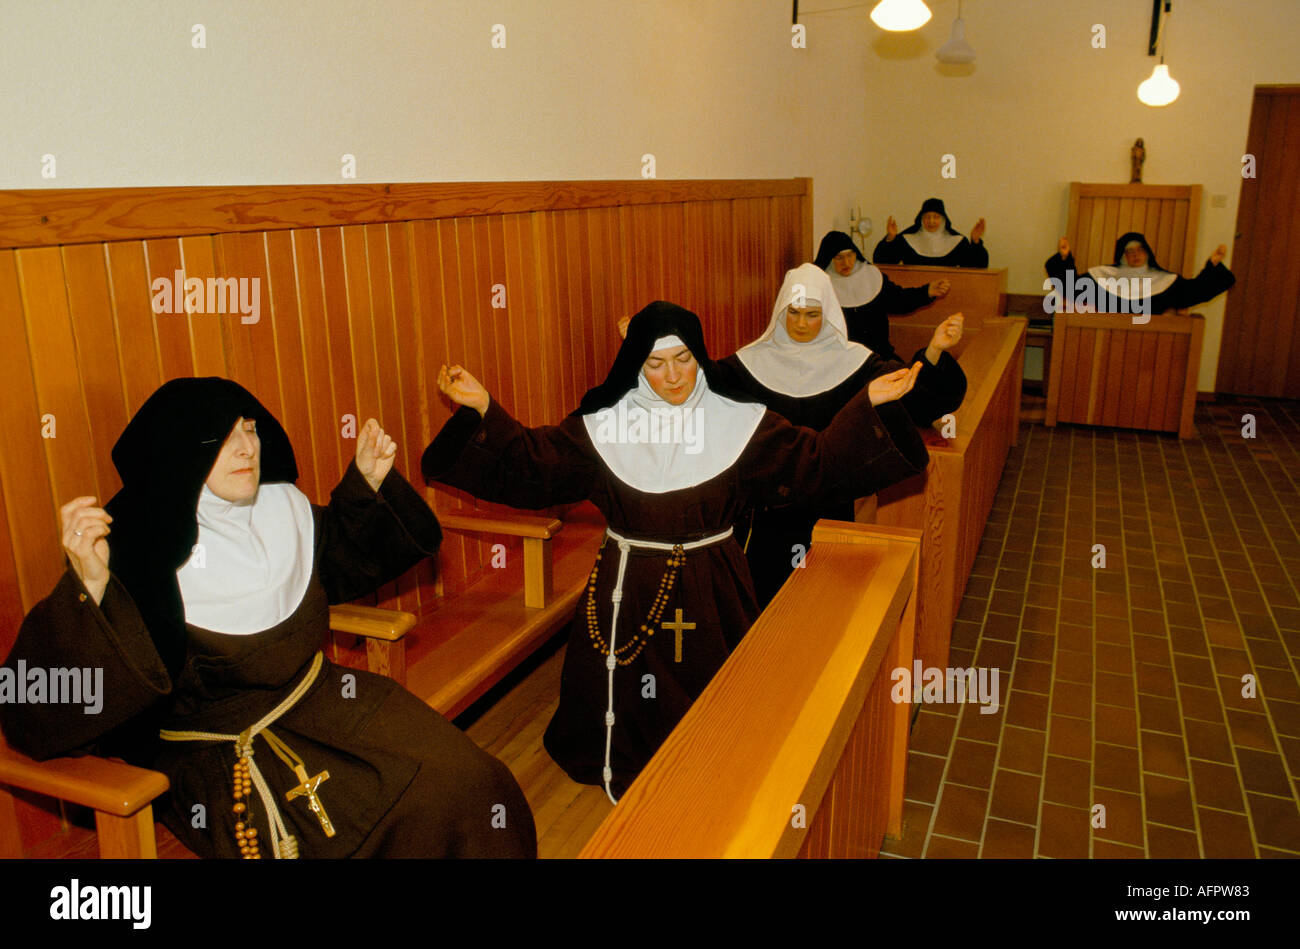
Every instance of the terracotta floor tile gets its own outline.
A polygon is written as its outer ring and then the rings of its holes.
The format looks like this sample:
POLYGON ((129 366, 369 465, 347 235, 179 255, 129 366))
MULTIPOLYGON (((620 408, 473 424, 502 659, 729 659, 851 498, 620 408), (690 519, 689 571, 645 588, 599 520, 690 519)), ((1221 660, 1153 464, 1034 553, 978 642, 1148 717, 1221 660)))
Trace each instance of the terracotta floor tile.
POLYGON ((1300 776, 1300 739, 1283 736, 1278 739, 1281 746, 1282 753, 1288 764, 1291 774, 1300 776))
POLYGON ((1177 704, 1172 700, 1144 694, 1138 694, 1138 708, 1139 726, 1143 729, 1166 732, 1174 734, 1181 734, 1181 720, 1177 704))
POLYGON ((945 782, 942 787, 931 833, 978 842, 982 838, 985 815, 988 803, 989 792, 982 789, 964 787, 945 782))
POLYGON ((1044 731, 1047 727, 1049 700, 1047 695, 1012 689, 1007 698, 1007 709, 1004 717, 1007 724, 1020 726, 1044 731))
MULTIPOLYGON (((1183 716, 1188 719, 1195 719, 1207 721, 1221 721, 1224 713, 1224 704, 1216 689, 1204 688, 1188 685, 1180 685, 1178 690, 1183 716)), ((1175 730, 1173 729, 1158 729, 1162 730, 1175 730)))
POLYGON ((1131 621, 1127 618, 1097 616, 1094 620, 1095 635, 1098 643, 1105 642, 1127 644, 1131 642, 1132 634, 1131 621))
POLYGON ((1140 774, 1140 761, 1137 749, 1121 746, 1099 743, 1094 745, 1093 754, 1094 771, 1092 780, 1097 788, 1105 788, 1133 793, 1139 793, 1141 789, 1140 774))
POLYGON ((1211 644, 1240 649, 1244 647, 1244 641, 1239 625, 1234 621, 1207 620, 1205 624, 1206 636, 1211 644))
POLYGON ((979 856, 979 844, 963 840, 958 840, 940 836, 931 836, 925 854, 925 859, 972 859, 979 856))
POLYGON ((1090 805, 1091 768, 1089 762, 1049 755, 1047 759, 1043 785, 1043 800, 1074 807, 1086 808, 1090 805))
POLYGON ((1266 699, 1267 714, 1272 721, 1276 731, 1280 735, 1295 737, 1300 737, 1300 703, 1288 702, 1270 699, 1266 699))
MULTIPOLYGON (((1290 669, 1261 668, 1256 670, 1256 674, 1260 692, 1269 700, 1275 699, 1294 703, 1300 701, 1300 682, 1290 669)), ((1240 678, 1236 676, 1235 681, 1239 694, 1241 683, 1240 678)))
POLYGON ((1170 699, 1176 698, 1177 694, 1173 670, 1167 666, 1155 665, 1143 662, 1137 664, 1136 679, 1138 692, 1170 699))
POLYGON ((981 667, 992 668, 996 667, 1008 671, 1013 669, 1016 647, 1014 643, 997 640, 983 639, 980 644, 976 654, 976 664, 981 667))
POLYGON ((1300 859, 1300 853, 1280 850, 1268 847, 1260 846, 1258 850, 1260 859, 1282 859, 1293 860, 1300 859))
POLYGON ((1289 657, 1280 642, 1268 640, 1250 639, 1245 641, 1253 666, 1287 670, 1291 670, 1289 657))
POLYGON ((1051 681, 1051 664, 1021 659, 1017 659, 1012 674, 1011 683, 1014 688, 1030 692, 1040 693, 1045 695, 1049 693, 1051 681))
POLYGON ((1062 648, 1056 651, 1055 668, 1055 673, 1057 677, 1066 681, 1085 684, 1091 687, 1093 672, 1093 660, 1091 654, 1062 648))
POLYGON ((923 754, 915 751, 909 751, 907 757, 907 766, 904 786, 906 799, 933 804, 936 799, 946 763, 943 757, 923 754))
POLYGON ((1172 668, 1172 658, 1167 638, 1159 636, 1140 635, 1135 634, 1133 638, 1134 657, 1136 662, 1151 664, 1167 668, 1172 668))
MULTIPOLYGON (((1163 612, 1144 609, 1135 609, 1130 610, 1130 628, 1136 634, 1159 638, 1167 642, 1168 636, 1167 624, 1163 612)), ((1135 600, 1134 606, 1138 605, 1135 600)))
POLYGON ((1092 734, 1091 723, 1087 720, 1052 714, 1048 731, 1048 748, 1049 754, 1075 758, 1087 761, 1091 759, 1092 734))
POLYGON ((989 613, 1003 614, 1019 618, 1025 604, 1025 597, 1024 592, 995 589, 989 600, 988 609, 989 613))
POLYGON ((1247 791, 1282 796, 1290 796, 1294 793, 1286 772, 1286 768, 1282 756, 1247 748, 1238 748, 1237 753, 1242 785, 1247 791))
POLYGON ((1205 722, 1188 719, 1184 723, 1187 747, 1189 757, 1209 760, 1230 765, 1234 763, 1232 743, 1228 730, 1223 723, 1205 722))
POLYGON ((1171 622, 1168 629, 1169 638, 1174 651, 1203 656, 1210 655, 1204 633, 1198 628, 1189 628, 1175 625, 1171 622))
POLYGON ((1208 657, 1180 654, 1174 654, 1174 671, 1180 683, 1211 688, 1215 687, 1214 671, 1208 657))
POLYGON ((1132 675, 1119 675, 1098 671, 1095 675, 1095 686, 1096 702, 1103 704, 1132 708, 1136 708, 1135 687, 1135 681, 1132 675))
POLYGON ((985 712, 990 707, 968 702, 962 710, 958 732, 960 738, 969 739, 996 744, 999 739, 1000 731, 1005 717, 1006 707, 999 703, 996 712, 985 712))
POLYGON ((984 619, 982 634, 984 638, 1005 640, 1013 643, 1018 640, 1020 629, 1020 621, 1018 617, 990 613, 984 619))
POLYGON ((1198 859, 1201 855, 1197 836, 1195 833, 1154 824, 1147 824, 1148 847, 1151 859, 1198 859))
POLYGON ((1105 809, 1104 816, 1105 826, 1092 829, 1093 837, 1141 848, 1145 846, 1144 823, 1141 798, 1137 795, 1108 789, 1096 788, 1093 792, 1093 805, 1102 805, 1105 809))
POLYGON ((1257 842, 1261 847, 1266 846, 1300 853, 1300 816, 1295 799, 1277 798, 1254 793, 1247 793, 1248 803, 1257 842))
POLYGON ((1142 766, 1144 771, 1182 779, 1188 778, 1186 754, 1181 736, 1144 730, 1141 734, 1142 766))
POLYGON ((1248 820, 1244 814, 1227 813, 1203 807, 1197 807, 1202 845, 1206 858, 1225 859, 1254 858, 1256 854, 1248 820))
POLYGON ((946 758, 956 727, 956 721, 953 717, 941 715, 923 707, 918 716, 909 738, 909 749, 946 758))
POLYGON ((1063 650, 1083 652, 1091 655, 1094 647, 1092 629, 1088 626, 1077 626, 1061 622, 1058 626, 1056 636, 1058 647, 1063 650))
POLYGON ((929 832, 933 809, 930 805, 906 801, 903 810, 903 833, 901 838, 895 839, 886 837, 882 846, 882 851, 903 857, 920 858, 924 851, 929 832))
POLYGON ((1226 714, 1229 730, 1233 743, 1238 746, 1276 753, 1278 749, 1272 737, 1272 731, 1265 716, 1245 713, 1232 709, 1227 709, 1226 714))
POLYGON ((1133 651, 1131 645, 1127 643, 1121 644, 1105 642, 1098 642, 1096 646, 1096 662, 1098 670, 1116 674, 1133 674, 1133 651))
POLYGON ((1241 780, 1235 766, 1194 759, 1190 763, 1193 785, 1195 789, 1197 804, 1222 811, 1245 812, 1245 804, 1241 787, 1241 780))
POLYGON ((1021 624, 1021 629, 1047 634, 1054 634, 1057 624, 1057 610, 1031 605, 1024 608, 1021 624))
POLYGON ((1045 802, 1042 806, 1042 822, 1039 829, 1038 852, 1042 856, 1064 859, 1088 858, 1091 830, 1089 809, 1069 807, 1045 802))
POLYGON ((1019 644, 1016 650, 1016 656, 1040 662, 1052 662, 1056 649, 1056 640, 1054 636, 1032 631, 1030 627, 1026 624, 1021 632, 1019 644))
POLYGON ((1248 653, 1243 650, 1215 646, 1210 649, 1218 674, 1232 676, 1240 680, 1243 675, 1256 673, 1256 671, 1250 661, 1248 653))
POLYGON ((994 787, 988 816, 1000 818, 1015 822, 1036 825, 1038 821, 1038 815, 1041 781, 1040 777, 1009 771, 999 768, 996 773, 994 787))
POLYGON ((1195 825, 1190 782, 1149 774, 1143 774, 1143 797, 1147 821, 1194 831, 1195 825))
POLYGON ((990 818, 986 823, 985 834, 979 856, 985 858, 1028 859, 1033 857, 1036 833, 1035 827, 990 818))
POLYGON ((997 750, 997 745, 957 738, 949 763, 945 780, 950 783, 969 786, 986 790, 990 789, 997 750))
POLYGON ((1138 740, 1137 715, 1134 709, 1103 705, 1094 705, 1094 737, 1096 741, 1136 748, 1138 740))
POLYGON ((1044 731, 1006 725, 1002 733, 997 767, 1037 774, 1042 774, 1046 740, 1046 735, 1044 731))
POLYGON ((1145 851, 1139 848, 1095 839, 1092 845, 1094 859, 1142 859, 1146 857, 1145 851))

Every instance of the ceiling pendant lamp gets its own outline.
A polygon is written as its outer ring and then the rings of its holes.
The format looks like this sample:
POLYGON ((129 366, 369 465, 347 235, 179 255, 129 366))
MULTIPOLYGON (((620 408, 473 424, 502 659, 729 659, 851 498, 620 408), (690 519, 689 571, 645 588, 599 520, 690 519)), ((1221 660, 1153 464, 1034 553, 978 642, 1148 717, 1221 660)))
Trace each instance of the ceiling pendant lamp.
POLYGON ((965 28, 961 13, 961 4, 959 0, 958 18, 953 23, 951 39, 936 51, 936 58, 941 62, 948 64, 967 64, 973 62, 976 57, 975 50, 965 41, 965 28))
POLYGON ((1180 86, 1172 77, 1165 62, 1161 44, 1164 32, 1165 18, 1162 14, 1168 15, 1171 10, 1171 0, 1155 0, 1153 11, 1152 38, 1149 47, 1149 55, 1154 55, 1160 50, 1160 61, 1154 68, 1152 74, 1139 85, 1137 94, 1141 102, 1152 107, 1160 107, 1168 105, 1177 99, 1180 92, 1180 86))
POLYGON ((918 29, 930 20, 932 13, 922 0, 882 0, 871 11, 870 18, 881 29, 893 32, 904 32, 918 29))

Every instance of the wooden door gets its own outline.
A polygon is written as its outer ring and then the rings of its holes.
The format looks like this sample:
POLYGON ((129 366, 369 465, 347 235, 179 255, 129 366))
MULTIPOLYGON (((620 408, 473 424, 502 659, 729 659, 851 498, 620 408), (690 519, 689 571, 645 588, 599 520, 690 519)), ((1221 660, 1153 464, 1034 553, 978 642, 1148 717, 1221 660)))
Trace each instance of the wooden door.
POLYGON ((1294 337, 1300 324, 1300 269, 1294 265, 1300 254, 1300 86, 1260 86, 1255 89, 1246 153, 1254 158, 1254 177, 1242 178, 1233 260, 1237 284, 1227 298, 1215 391, 1270 397, 1300 398, 1300 341, 1294 337))

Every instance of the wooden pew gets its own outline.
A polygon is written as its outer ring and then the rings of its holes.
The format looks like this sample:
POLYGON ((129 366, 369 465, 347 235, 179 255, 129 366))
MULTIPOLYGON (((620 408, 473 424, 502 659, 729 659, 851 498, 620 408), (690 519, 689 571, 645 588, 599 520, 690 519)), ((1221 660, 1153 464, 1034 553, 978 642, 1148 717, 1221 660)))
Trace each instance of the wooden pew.
MULTIPOLYGON (((879 265, 879 269, 891 280, 903 287, 915 287, 946 278, 951 284, 949 292, 945 297, 901 319, 917 324, 936 325, 950 313, 961 312, 966 316, 965 328, 969 331, 980 329, 985 317, 1005 315, 1007 311, 1007 268, 986 269, 918 266, 910 265, 879 265)), ((902 350, 895 342, 895 347, 901 354, 902 350)))
MULTIPOLYGON (((952 628, 1010 447, 1017 443, 1026 319, 1001 317, 985 319, 982 329, 967 333, 956 353, 969 380, 965 401, 955 414, 955 438, 942 438, 943 421, 924 433, 930 457, 926 472, 878 493, 874 513, 868 506, 857 515, 877 524, 913 528, 923 531, 920 573, 924 595, 919 602, 917 656, 928 666, 946 667, 952 628)), ((924 344, 930 330, 904 324, 891 325, 891 338, 899 352, 909 352, 924 344)))
POLYGON ((580 857, 875 857, 884 836, 900 834, 909 704, 892 702, 893 669, 911 667, 917 596, 919 534, 913 531, 823 520, 815 528, 806 566, 792 576, 581 852, 580 857), (819 635, 806 635, 811 624, 819 635))

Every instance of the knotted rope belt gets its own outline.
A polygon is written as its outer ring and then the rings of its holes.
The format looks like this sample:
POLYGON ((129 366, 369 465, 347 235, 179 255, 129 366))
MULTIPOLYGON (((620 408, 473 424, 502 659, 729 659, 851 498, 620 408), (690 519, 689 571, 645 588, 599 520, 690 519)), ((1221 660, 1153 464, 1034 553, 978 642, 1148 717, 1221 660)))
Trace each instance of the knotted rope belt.
MULTIPOLYGON (((614 707, 614 670, 618 664, 616 642, 619 614, 628 553, 632 547, 671 552, 669 578, 684 561, 683 552, 716 544, 732 536, 733 530, 730 526, 724 531, 698 540, 677 544, 623 537, 607 527, 606 534, 617 543, 620 552, 615 585, 611 598, 613 606, 608 647, 605 664, 608 671, 608 699, 605 717, 606 731, 606 745, 602 777, 607 795, 613 804, 618 804, 610 786, 613 774, 611 764, 612 731, 615 720, 614 707)), ((652 611, 651 621, 657 621, 656 610, 661 610, 666 601, 671 583, 661 584, 660 592, 652 611)), ((599 565, 599 556, 591 579, 588 613, 589 626, 594 619, 594 599, 595 573, 599 565)), ((598 634, 593 634, 593 639, 599 640, 598 634)), ((632 658, 641 651, 638 647, 632 658)))
POLYGON ((244 802, 251 787, 255 787, 268 817, 272 851, 275 859, 295 859, 298 855, 298 845, 283 820, 273 794, 254 760, 253 740, 260 733, 273 752, 299 777, 300 784, 286 793, 286 801, 303 795, 320 821, 327 837, 335 836, 335 831, 317 795, 318 785, 329 777, 328 770, 309 779, 302 759, 267 727, 299 702, 315 681, 324 663, 323 653, 318 651, 302 680, 276 707, 247 729, 237 735, 197 731, 160 730, 160 738, 170 741, 231 741, 235 743, 235 789, 236 837, 242 854, 247 858, 260 857, 256 831, 244 802))

